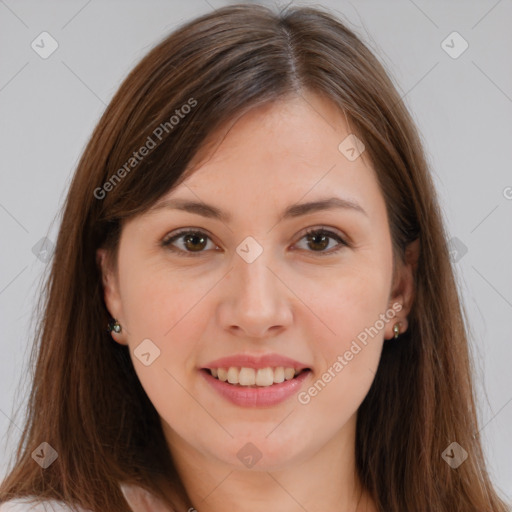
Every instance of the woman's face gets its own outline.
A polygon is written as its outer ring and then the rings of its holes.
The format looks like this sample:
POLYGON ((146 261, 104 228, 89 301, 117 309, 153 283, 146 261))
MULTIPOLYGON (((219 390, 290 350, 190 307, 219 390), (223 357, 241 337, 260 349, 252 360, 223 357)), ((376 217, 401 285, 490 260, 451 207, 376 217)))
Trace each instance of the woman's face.
POLYGON ((306 102, 300 97, 252 110, 234 123, 224 139, 188 179, 165 196, 164 200, 198 202, 223 213, 220 219, 205 207, 187 211, 158 203, 153 210, 126 223, 120 239, 117 274, 104 273, 105 299, 110 313, 120 322, 123 331, 113 335, 119 343, 128 344, 137 376, 159 414, 171 449, 199 454, 205 459, 243 468, 257 462, 259 468, 276 469, 304 461, 330 444, 353 438, 356 414, 375 377, 384 340, 393 337, 393 325, 400 320, 402 333, 407 327, 406 308, 402 309, 404 281, 393 282, 392 247, 384 199, 365 153, 359 154, 344 118, 327 100, 308 93, 306 102), (230 369, 227 383, 214 378, 205 368, 215 369, 243 366, 242 375, 230 369), (303 205, 335 197, 341 206, 324 209, 299 207, 303 205), (279 384, 285 372, 275 367, 309 368, 296 378, 279 384), (219 358, 253 356, 252 360, 215 363, 219 358), (239 376, 246 383, 257 377, 261 386, 249 387, 234 383, 239 376), (258 364, 258 356, 285 357, 295 362, 271 360, 258 364), (179 231, 194 231, 200 234, 182 233, 165 245, 179 231), (270 367, 275 370, 257 371, 259 367, 270 367), (324 230, 308 236, 307 230, 324 230))

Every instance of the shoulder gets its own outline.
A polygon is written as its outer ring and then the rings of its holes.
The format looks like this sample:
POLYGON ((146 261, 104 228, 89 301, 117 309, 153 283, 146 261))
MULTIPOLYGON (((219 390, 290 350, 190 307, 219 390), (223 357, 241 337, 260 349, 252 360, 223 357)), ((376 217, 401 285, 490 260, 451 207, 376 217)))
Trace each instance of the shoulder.
POLYGON ((170 509, 159 499, 148 491, 137 485, 132 484, 122 483, 120 487, 125 498, 132 510, 138 512, 175 512, 170 509))
MULTIPOLYGON (((54 500, 50 500, 38 501, 34 498, 18 498, 20 499, 11 500, 0 504, 0 512, 72 512, 71 508, 63 502, 54 500)), ((87 512, 83 509, 77 509, 85 512, 87 512)))
MULTIPOLYGON (((125 498, 132 510, 139 512, 174 512, 155 496, 141 487, 137 485, 122 483, 120 487, 125 498)), ((34 496, 30 497, 18 498, 0 504, 0 512, 73 512, 72 508, 64 502, 55 500, 39 500, 34 496)), ((76 508, 81 512, 92 512, 81 508, 76 508)))

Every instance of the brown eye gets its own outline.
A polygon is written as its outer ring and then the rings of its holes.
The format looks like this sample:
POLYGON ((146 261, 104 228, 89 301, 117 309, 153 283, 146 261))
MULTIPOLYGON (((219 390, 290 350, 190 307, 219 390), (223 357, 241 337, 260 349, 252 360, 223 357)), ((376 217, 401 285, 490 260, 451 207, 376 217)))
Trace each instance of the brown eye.
POLYGON ((348 246, 348 243, 343 240, 337 233, 324 229, 309 229, 302 238, 307 238, 307 247, 313 250, 309 251, 329 255, 337 252, 344 246, 348 246), (333 250, 328 251, 324 250, 330 245, 330 240, 334 240, 338 243, 339 247, 333 250))
POLYGON ((194 256, 196 252, 197 254, 203 253, 209 239, 209 236, 205 233, 201 231, 196 231, 188 230, 186 231, 182 231, 169 238, 164 239, 162 242, 162 246, 166 247, 175 252, 183 253, 187 256, 194 256), (181 248, 173 247, 174 242, 180 239, 182 240, 181 248))

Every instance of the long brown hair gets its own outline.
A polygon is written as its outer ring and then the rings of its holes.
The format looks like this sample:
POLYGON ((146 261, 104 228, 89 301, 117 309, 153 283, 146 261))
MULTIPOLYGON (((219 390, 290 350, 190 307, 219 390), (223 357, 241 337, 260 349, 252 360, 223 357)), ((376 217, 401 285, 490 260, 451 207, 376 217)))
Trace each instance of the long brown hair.
POLYGON ((126 78, 100 120, 80 160, 66 199, 50 272, 43 291, 44 299, 30 364, 34 370, 27 417, 14 462, 0 488, 0 502, 17 497, 53 498, 93 510, 124 511, 128 506, 119 488, 119 482, 136 483, 175 506, 167 488, 187 499, 162 432, 158 414, 138 381, 127 347, 114 342, 105 328, 110 318, 104 302, 101 275, 95 255, 98 247, 110 248, 114 262, 123 221, 146 210, 187 176, 192 158, 218 126, 257 106, 309 90, 327 97, 345 113, 353 131, 365 143, 386 202, 394 251, 403 261, 405 246, 419 237, 420 254, 415 276, 415 301, 409 317, 409 329, 397 340, 386 341, 376 377, 358 412, 356 446, 358 476, 381 511, 506 512, 507 506, 496 493, 487 473, 478 432, 467 331, 447 247, 447 235, 417 128, 384 68, 353 31, 324 9, 296 6, 277 13, 258 5, 231 5, 186 23, 151 50, 126 78), (465 449, 469 457, 455 470, 443 460, 442 453, 454 440, 465 449), (55 448, 59 458, 44 470, 30 456, 43 441, 55 448), (142 146, 150 147, 144 159, 133 156, 142 146))

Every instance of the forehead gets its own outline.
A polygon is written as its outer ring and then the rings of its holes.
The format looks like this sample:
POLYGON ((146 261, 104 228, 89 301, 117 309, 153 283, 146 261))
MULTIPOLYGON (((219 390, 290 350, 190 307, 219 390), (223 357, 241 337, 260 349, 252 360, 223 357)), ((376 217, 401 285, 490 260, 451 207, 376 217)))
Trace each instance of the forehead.
POLYGON ((372 203, 383 202, 373 168, 364 152, 357 159, 348 159, 339 146, 353 136, 344 114, 331 101, 310 92, 252 109, 236 119, 226 123, 210 136, 203 148, 191 162, 189 175, 183 182, 159 200, 155 207, 170 199, 179 198, 214 203, 224 210, 236 209, 250 203, 253 210, 259 206, 267 208, 275 204, 312 201, 322 197, 337 195, 371 210, 372 203))

